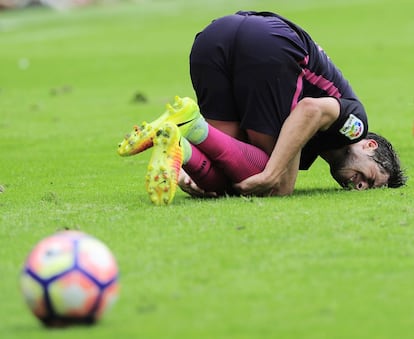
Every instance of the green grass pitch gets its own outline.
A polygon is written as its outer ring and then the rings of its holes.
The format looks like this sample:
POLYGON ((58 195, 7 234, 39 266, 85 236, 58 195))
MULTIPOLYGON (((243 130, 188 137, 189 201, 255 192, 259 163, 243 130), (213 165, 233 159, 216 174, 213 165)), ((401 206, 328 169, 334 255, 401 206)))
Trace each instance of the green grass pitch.
POLYGON ((0 338, 44 338, 51 335, 57 338, 240 338, 389 339, 412 338, 414 325, 414 208, 412 183, 401 189, 381 189, 363 192, 342 191, 329 176, 327 166, 320 160, 307 172, 300 172, 295 195, 284 198, 228 198, 217 200, 191 199, 179 191, 173 204, 166 207, 151 206, 144 188, 144 177, 150 152, 129 158, 120 158, 116 153, 117 145, 134 124, 157 117, 174 95, 194 96, 188 72, 188 55, 195 34, 213 19, 243 9, 276 11, 295 21, 308 30, 341 69, 363 101, 370 116, 370 129, 386 136, 395 144, 409 176, 414 166, 413 145, 414 100, 413 71, 414 37, 413 2, 408 0, 293 1, 141 0, 94 6, 64 14, 44 8, 0 12, 0 184, 4 192, 0 194, 0 338), (18 285, 19 273, 26 256, 36 242, 63 227, 83 230, 104 241, 114 252, 120 267, 121 296, 118 302, 96 327, 48 331, 30 314, 20 294, 18 285), (141 93, 148 99, 146 103, 137 102, 134 98, 141 93))

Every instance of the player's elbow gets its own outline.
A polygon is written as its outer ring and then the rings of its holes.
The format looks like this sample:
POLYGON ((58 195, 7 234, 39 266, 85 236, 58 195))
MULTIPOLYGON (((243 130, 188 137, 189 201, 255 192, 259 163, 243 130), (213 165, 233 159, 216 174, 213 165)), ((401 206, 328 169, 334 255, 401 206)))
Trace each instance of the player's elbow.
POLYGON ((319 121, 320 120, 322 116, 322 112, 320 106, 315 98, 305 97, 307 98, 304 98, 298 103, 297 108, 298 108, 296 111, 301 114, 301 118, 309 122, 315 121, 319 121))
POLYGON ((338 118, 340 111, 339 102, 334 98, 328 97, 316 98, 312 98, 308 97, 302 99, 297 106, 298 108, 297 113, 301 114, 301 119, 303 119, 303 122, 313 127, 317 130, 321 130, 323 131, 329 128, 332 124, 338 118))

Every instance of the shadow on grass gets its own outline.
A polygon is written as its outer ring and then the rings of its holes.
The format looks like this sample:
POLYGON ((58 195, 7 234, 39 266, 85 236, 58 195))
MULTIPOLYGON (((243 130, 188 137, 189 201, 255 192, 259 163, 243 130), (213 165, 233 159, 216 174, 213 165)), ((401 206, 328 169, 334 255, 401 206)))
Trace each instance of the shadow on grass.
POLYGON ((307 188, 305 189, 295 189, 294 193, 292 194, 295 196, 303 196, 322 195, 337 194, 341 193, 350 192, 341 188, 307 188))
MULTIPOLYGON (((289 198, 302 197, 323 196, 330 195, 343 194, 350 191, 345 190, 341 188, 337 188, 333 187, 334 188, 313 188, 295 189, 293 195, 283 197, 289 199, 289 198)), ((224 196, 217 198, 213 198, 205 197, 207 198, 192 197, 188 195, 181 198, 175 200, 173 204, 184 204, 188 201, 195 201, 199 202, 206 201, 222 201, 225 199, 233 198, 238 199, 242 199, 247 200, 254 199, 254 200, 263 198, 266 199, 280 199, 281 197, 275 197, 277 196, 272 197, 248 196, 232 195, 228 196, 224 196)))

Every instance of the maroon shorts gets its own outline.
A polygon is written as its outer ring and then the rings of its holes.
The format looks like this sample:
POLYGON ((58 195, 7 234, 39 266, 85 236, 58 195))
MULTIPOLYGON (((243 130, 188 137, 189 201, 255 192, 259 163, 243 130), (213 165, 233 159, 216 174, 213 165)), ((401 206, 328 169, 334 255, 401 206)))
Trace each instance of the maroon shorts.
POLYGON ((306 57, 308 52, 298 34, 285 22, 277 17, 250 15, 235 15, 224 16, 214 21, 196 36, 190 55, 190 72, 193 85, 202 114, 209 119, 228 121, 239 121, 241 128, 253 130, 277 137, 284 121, 290 113, 297 93, 297 82, 302 70, 300 63, 306 57))

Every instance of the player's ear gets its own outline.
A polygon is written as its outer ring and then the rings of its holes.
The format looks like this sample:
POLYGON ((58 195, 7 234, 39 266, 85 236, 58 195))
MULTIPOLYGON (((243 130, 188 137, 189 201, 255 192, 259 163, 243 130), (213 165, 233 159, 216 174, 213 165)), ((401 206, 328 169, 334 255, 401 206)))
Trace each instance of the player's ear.
POLYGON ((377 144, 376 140, 372 139, 366 139, 363 145, 363 149, 367 149, 374 150, 378 148, 378 142, 377 144))

